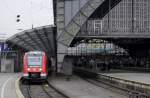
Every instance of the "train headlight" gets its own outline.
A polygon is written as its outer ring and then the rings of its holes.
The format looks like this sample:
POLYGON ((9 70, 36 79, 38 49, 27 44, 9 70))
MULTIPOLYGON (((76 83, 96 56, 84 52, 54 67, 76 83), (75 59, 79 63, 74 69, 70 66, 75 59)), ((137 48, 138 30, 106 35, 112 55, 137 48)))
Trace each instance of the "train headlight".
POLYGON ((42 71, 42 68, 38 69, 41 71, 42 71))
POLYGON ((30 68, 26 69, 29 71, 30 71, 30 68))

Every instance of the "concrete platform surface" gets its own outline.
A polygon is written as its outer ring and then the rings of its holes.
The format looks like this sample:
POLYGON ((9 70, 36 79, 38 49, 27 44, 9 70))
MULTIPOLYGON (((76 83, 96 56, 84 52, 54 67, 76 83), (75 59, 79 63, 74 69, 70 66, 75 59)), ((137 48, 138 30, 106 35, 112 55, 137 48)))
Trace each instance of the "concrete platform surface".
POLYGON ((65 81, 67 80, 63 77, 58 77, 60 78, 56 77, 48 80, 52 83, 52 85, 60 90, 71 98, 127 98, 127 97, 114 92, 112 92, 106 89, 99 87, 96 86, 76 76, 73 76, 70 81, 65 81))
POLYGON ((0 73, 0 98, 18 98, 18 97, 15 90, 15 82, 16 80, 19 76, 19 74, 9 73, 0 73))
POLYGON ((134 81, 143 83, 148 84, 150 84, 150 73, 135 73, 129 72, 131 73, 102 73, 102 74, 114 77, 118 78, 123 79, 134 81))

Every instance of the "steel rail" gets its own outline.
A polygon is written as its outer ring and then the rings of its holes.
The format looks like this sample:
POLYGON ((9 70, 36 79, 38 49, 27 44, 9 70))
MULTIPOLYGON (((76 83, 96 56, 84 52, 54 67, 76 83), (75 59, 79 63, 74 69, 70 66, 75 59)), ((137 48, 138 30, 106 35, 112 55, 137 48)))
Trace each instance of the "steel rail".
POLYGON ((80 70, 79 68, 75 68, 75 70, 79 70, 83 72, 89 73, 93 74, 92 73, 97 75, 96 78, 94 78, 95 81, 100 82, 106 85, 108 85, 115 88, 128 92, 128 94, 136 94, 140 97, 138 98, 150 98, 150 84, 143 83, 130 80, 122 79, 106 75, 99 73, 94 72, 87 69, 80 68, 80 70))
MULTIPOLYGON (((63 98, 70 98, 62 92, 58 90, 49 83, 47 79, 46 81, 42 82, 43 83, 36 86, 41 88, 40 89, 44 94, 45 95, 49 98, 57 98, 58 95, 58 98, 60 97, 63 98)), ((36 98, 36 94, 35 97, 32 93, 32 89, 34 92, 35 87, 34 89, 30 87, 32 87, 33 84, 34 86, 34 82, 32 85, 30 80, 28 81, 26 81, 22 79, 21 78, 20 83, 22 86, 25 82, 26 84, 26 86, 25 86, 27 93, 24 94, 27 94, 26 98, 36 98)))

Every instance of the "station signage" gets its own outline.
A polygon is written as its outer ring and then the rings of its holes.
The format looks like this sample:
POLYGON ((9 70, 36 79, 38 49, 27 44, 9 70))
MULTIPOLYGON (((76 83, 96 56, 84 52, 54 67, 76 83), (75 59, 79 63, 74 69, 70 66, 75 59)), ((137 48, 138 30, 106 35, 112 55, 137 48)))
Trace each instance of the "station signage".
POLYGON ((8 46, 8 44, 4 43, 0 43, 0 51, 10 51, 11 50, 8 46))

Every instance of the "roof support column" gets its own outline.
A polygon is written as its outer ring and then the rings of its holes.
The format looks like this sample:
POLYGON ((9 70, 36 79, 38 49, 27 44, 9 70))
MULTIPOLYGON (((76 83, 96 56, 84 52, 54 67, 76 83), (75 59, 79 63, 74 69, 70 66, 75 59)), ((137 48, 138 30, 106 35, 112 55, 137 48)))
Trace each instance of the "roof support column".
MULTIPOLYGON (((56 4, 57 8, 56 11, 57 9, 57 18, 56 22, 57 26, 57 38, 59 37, 62 32, 64 28, 65 24, 64 20, 66 19, 64 19, 65 15, 64 9, 65 5, 65 1, 63 0, 57 0, 57 6, 56 4)), ((64 58, 67 52, 67 46, 66 46, 62 44, 57 41, 57 64, 55 68, 55 71, 58 72, 62 72, 64 58)))
POLYGON ((62 67, 63 69, 63 64, 65 55, 67 54, 67 50, 68 48, 62 44, 61 43, 57 43, 57 64, 56 68, 57 72, 63 72, 62 67))

